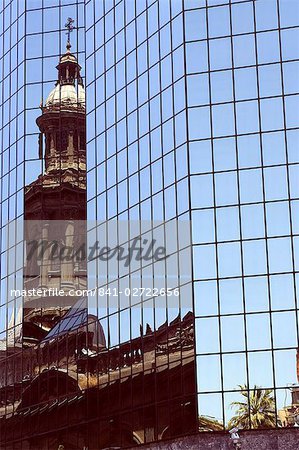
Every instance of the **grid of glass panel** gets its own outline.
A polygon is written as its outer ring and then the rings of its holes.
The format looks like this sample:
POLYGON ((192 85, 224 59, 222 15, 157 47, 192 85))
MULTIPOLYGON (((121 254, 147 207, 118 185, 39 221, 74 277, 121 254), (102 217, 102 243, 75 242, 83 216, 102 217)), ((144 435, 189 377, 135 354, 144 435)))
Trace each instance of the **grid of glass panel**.
MULTIPOLYGON (((163 107, 161 100, 163 86, 160 82, 161 71, 160 61, 163 56, 159 50, 160 35, 158 31, 158 4, 153 2, 153 7, 147 7, 146 2, 135 2, 118 2, 114 8, 112 2, 87 2, 86 7, 87 82, 86 86, 88 116, 87 125, 88 163, 88 212, 90 220, 149 221, 166 221, 176 217, 189 218, 188 181, 188 168, 186 138, 186 114, 184 108, 183 79, 176 85, 181 104, 176 107, 172 96, 171 80, 180 76, 174 72, 183 70, 183 63, 175 65, 169 57, 166 69, 168 90, 163 107), (174 125, 175 121, 181 121, 181 128, 176 130, 174 125), (173 112, 174 106, 180 113, 174 119, 173 112), (162 114, 166 121, 162 126, 162 114)), ((165 310, 161 318, 157 318, 157 323, 148 322, 155 328, 165 322, 165 310)), ((170 13, 169 5, 166 1, 164 5, 160 5, 165 14, 170 13)), ((171 46, 169 33, 169 40, 163 52, 169 53, 171 46)), ((177 311, 170 311, 170 321, 177 315, 177 311)), ((136 321, 136 331, 139 336, 139 323, 136 321)), ((182 49, 175 54, 180 58, 182 49)), ((161 22, 168 22, 166 16, 161 22)))
MULTIPOLYGON (((271 390, 277 415, 270 420, 270 426, 285 424, 282 419, 282 409, 292 406, 291 385, 297 383, 296 356, 298 345, 298 325, 296 291, 298 244, 296 235, 298 184, 298 90, 298 6, 295 1, 254 1, 225 3, 218 1, 208 2, 207 8, 194 2, 185 2, 186 9, 181 20, 185 25, 186 72, 190 169, 194 254, 197 370, 199 414, 213 417, 228 427, 238 408, 231 403, 243 400, 251 408, 241 391, 258 387, 271 390)), ((256 427, 252 413, 246 426, 256 427)), ((293 415, 298 407, 298 400, 293 403, 293 415)), ((264 420, 260 427, 269 426, 264 420)))
MULTIPOLYGON (((77 0, 22 0, 1 1, 0 12, 0 169, 1 174, 0 189, 1 280, 0 291, 0 421, 1 447, 12 448, 10 445, 28 449, 28 442, 19 438, 18 443, 10 444, 11 438, 4 425, 4 417, 16 416, 21 397, 20 392, 26 388, 29 379, 33 379, 44 369, 36 364, 36 348, 22 348, 22 340, 23 298, 10 293, 15 289, 23 289, 23 228, 25 187, 36 180, 45 170, 43 155, 39 146, 39 130, 36 123, 36 118, 41 115, 41 108, 57 80, 57 66, 60 56, 65 52, 66 36, 65 23, 68 17, 73 17, 76 23, 76 28, 72 35, 72 50, 83 68, 81 73, 84 77, 85 46, 84 31, 84 2, 77 0)), ((38 448, 52 445, 50 441, 40 444, 38 448)), ((16 430, 20 430, 23 423, 21 419, 16 430)), ((45 405, 45 400, 41 398, 40 403, 45 405)), ((52 390, 48 384, 48 394, 52 390)), ((72 433, 76 442, 76 432, 72 433)), ((44 387, 48 381, 45 376, 44 387)), ((27 429, 28 434, 33 430, 27 429)))
MULTIPOLYGON (((24 156, 25 134, 25 34, 25 21, 24 6, 15 1, 1 6, 0 23, 1 34, 0 39, 0 118, 0 170, 1 174, 0 189, 0 211, 1 257, 0 312, 0 351, 2 356, 9 348, 20 348, 20 331, 22 299, 10 294, 11 289, 18 289, 22 281, 22 237, 17 240, 16 229, 8 226, 9 222, 22 217, 23 213, 23 194, 25 165, 24 156)), ((5 382, 6 375, 2 363, 1 388, 5 382)))
POLYGON ((13 310, 18 309, 17 300, 6 297, 9 290, 14 288, 16 282, 14 274, 17 271, 20 275, 21 266, 16 262, 14 257, 16 249, 9 246, 6 238, 8 231, 7 222, 21 216, 23 211, 23 196, 22 191, 24 183, 24 142, 25 138, 24 111, 25 84, 24 75, 24 61, 25 57, 24 42, 24 14, 23 7, 15 2, 13 6, 9 5, 1 12, 1 72, 0 76, 1 82, 1 172, 1 230, 2 234, 1 259, 1 290, 0 313, 0 335, 2 339, 6 340, 5 328, 10 327, 8 334, 13 334, 14 320, 10 322, 10 316, 13 310))
MULTIPOLYGON (((199 416, 229 427, 237 413, 231 402, 242 401, 248 389, 254 396, 254 387, 270 390, 271 406, 274 411, 270 426, 287 425, 284 414, 290 408, 289 421, 295 415, 298 401, 293 399, 297 381, 296 358, 298 343, 298 325, 296 287, 298 248, 298 204, 298 57, 298 4, 293 0, 223 1, 159 1, 86 2, 86 11, 89 174, 88 191, 89 217, 98 219, 123 218, 154 218, 166 220, 192 213, 194 285, 194 300, 196 320, 197 383, 199 416)), ((249 427, 255 427, 253 417, 248 419, 249 427)))
MULTIPOLYGON (((130 227, 138 222, 141 228, 150 229, 149 221, 153 221, 153 225, 177 219, 184 221, 190 220, 186 108, 185 99, 184 54, 181 35, 173 32, 173 27, 180 26, 178 14, 181 7, 179 2, 109 1, 86 1, 86 83, 87 105, 87 160, 88 219, 118 223, 117 245, 123 242, 119 234, 130 236, 130 227)), ((114 283, 104 280, 104 268, 90 267, 89 276, 90 288, 103 287, 120 292, 118 299, 99 297, 94 305, 108 341, 110 351, 128 341, 141 338, 146 342, 146 329, 154 331, 164 326, 171 326, 174 320, 183 321, 187 314, 193 312, 191 270, 186 277, 182 263, 189 237, 182 236, 174 246, 172 258, 166 263, 161 275, 152 263, 145 267, 132 265, 128 274, 118 276, 114 283), (123 294, 126 288, 145 287, 152 288, 180 288, 180 299, 176 302, 164 297, 150 298, 143 297, 138 301, 123 294)), ((184 387, 177 385, 172 394, 163 388, 157 377, 154 382, 152 399, 138 402, 134 395, 134 377, 132 381, 133 396, 131 402, 127 402, 123 409, 128 415, 139 414, 143 422, 140 443, 161 439, 166 416, 167 430, 164 437, 185 433, 187 428, 182 425, 184 413, 172 412, 176 425, 169 426, 173 402, 194 404, 195 394, 194 373, 184 387), (151 418, 152 413, 155 418, 155 426, 151 418)), ((151 356, 153 367, 163 366, 163 370, 171 371, 171 358, 176 357, 179 369, 182 373, 190 355, 181 351, 167 359, 163 364, 156 349, 151 356)), ((189 419, 189 433, 196 416, 196 407, 189 419)), ((146 358, 143 377, 146 386, 148 376, 146 358)), ((107 280, 114 267, 106 265, 107 280)), ((159 338, 154 336, 154 348, 159 338)))

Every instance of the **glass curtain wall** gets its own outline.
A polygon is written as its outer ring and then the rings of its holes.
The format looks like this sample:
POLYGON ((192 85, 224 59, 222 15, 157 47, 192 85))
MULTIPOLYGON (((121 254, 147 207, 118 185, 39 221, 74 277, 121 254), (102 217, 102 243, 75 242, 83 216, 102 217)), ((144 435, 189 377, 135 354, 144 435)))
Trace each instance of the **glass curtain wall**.
MULTIPOLYGON (((1 220, 1 264, 0 305, 0 364, 1 368, 0 383, 0 388, 5 386, 7 374, 6 369, 9 365, 10 355, 20 352, 21 344, 22 300, 20 296, 10 293, 14 289, 19 289, 22 285, 23 271, 22 256, 23 242, 22 231, 17 230, 15 220, 22 220, 24 208, 23 194, 25 170, 25 158, 24 153, 26 134, 25 111, 25 21, 24 6, 15 1, 2 5, 0 24, 1 35, 0 92, 0 123, 1 129, 0 133, 1 139, 0 150, 1 154, 0 165, 1 176, 0 191, 1 210, 0 214, 1 220)), ((1 401, 1 416, 6 412, 1 401)))
MULTIPOLYGON (((56 425, 39 411, 40 422, 51 425, 42 441, 35 443, 15 436, 20 449, 55 449, 64 444, 79 448, 103 448, 113 445, 123 448, 198 431, 219 431, 236 426, 247 429, 295 426, 299 416, 298 358, 298 305, 299 155, 298 151, 299 7, 296 0, 49 0, 11 1, 3 3, 0 16, 1 261, 0 334, 0 417, 16 416, 23 424, 34 423, 34 415, 20 416, 22 391, 31 383, 25 404, 36 388, 32 380, 55 363, 56 369, 67 373, 68 394, 57 393, 62 432, 57 436, 56 425), (163 266, 132 264, 122 272, 118 263, 91 261, 88 268, 89 288, 97 293, 89 297, 89 315, 83 307, 77 316, 71 312, 30 350, 22 348, 22 308, 24 299, 10 292, 23 287, 22 229, 25 189, 47 170, 36 120, 57 80, 56 67, 67 43, 65 23, 72 16, 76 27, 71 37, 72 51, 81 66, 86 89, 88 242, 114 242, 115 247, 130 242, 130 237, 144 231, 170 245, 171 255, 163 266), (67 332, 65 356, 36 362, 36 348, 56 348, 62 333, 67 332), (159 295, 131 295, 136 288, 158 289, 159 295), (179 290, 179 297, 161 295, 160 289, 179 290), (84 326, 83 341, 74 338, 84 326), (64 412, 66 394, 71 406, 64 412)), ((37 397, 36 404, 26 403, 31 412, 40 404, 54 402, 49 389, 46 398, 37 397)), ((55 383, 47 371, 38 381, 38 386, 55 383)), ((8 450, 12 437, 4 433, 8 450)), ((62 215, 63 203, 57 202, 57 209, 62 215)))
POLYGON ((291 0, 225 1, 184 1, 184 10, 177 18, 181 32, 185 38, 186 101, 188 109, 188 144, 193 235, 194 279, 198 396, 199 414, 229 428, 236 424, 241 428, 265 428, 295 424, 298 410, 298 370, 296 360, 298 345, 298 317, 297 313, 298 271, 298 128, 299 123, 298 106, 299 11, 297 2, 291 0), (256 409, 262 413, 257 417, 256 409))
MULTIPOLYGON (((49 372, 43 376, 43 380, 34 383, 44 392, 37 397, 27 391, 27 401, 24 392, 30 383, 38 378, 39 374, 50 368, 50 361, 42 362, 37 357, 39 349, 30 342, 24 343, 25 330, 23 316, 25 297, 13 291, 24 289, 23 269, 24 265, 23 249, 24 245, 24 221, 26 214, 25 193, 35 182, 43 186, 42 176, 46 170, 45 157, 46 143, 45 136, 41 135, 35 119, 43 114, 41 109, 57 80, 57 65, 62 54, 66 52, 67 39, 65 25, 69 16, 75 20, 76 28, 72 34, 72 52, 83 67, 81 74, 84 78, 85 45, 84 32, 84 3, 79 1, 12 0, 1 2, 0 21, 0 124, 1 128, 0 161, 1 181, 0 186, 1 216, 1 272, 0 323, 0 433, 1 447, 22 449, 59 447, 46 437, 35 445, 26 440, 27 434, 41 434, 24 419, 21 411, 30 397, 29 405, 36 407, 50 405, 54 390, 51 386, 49 372)), ((57 195, 56 211, 62 216, 62 205, 57 195)), ((40 327, 40 334, 34 344, 38 343, 47 332, 40 327)), ((42 220, 42 213, 37 213, 35 220, 42 220)), ((55 425, 48 419, 49 429, 55 425)), ((40 198, 40 211, 44 200, 40 198)), ((63 183, 58 175, 58 185, 63 183)), ((75 432, 72 438, 76 441, 75 432)))
MULTIPOLYGON (((298 405, 296 360, 298 345, 298 324, 296 287, 298 264, 297 212, 298 182, 298 40, 299 24, 297 3, 291 0, 225 1, 225 0, 156 1, 86 2, 86 20, 89 172, 88 191, 89 214, 92 219, 162 219, 192 216, 193 270, 193 289, 188 291, 194 298, 198 405, 201 431, 217 430, 237 424, 246 428, 266 428, 294 424, 298 405), (270 403, 270 413, 264 412, 261 419, 256 418, 254 408, 261 395, 263 407, 270 403), (244 402, 243 413, 234 402, 244 402)), ((130 328, 122 326, 130 317, 120 313, 110 314, 105 308, 100 314, 108 332, 109 326, 117 327, 121 335, 112 333, 111 338, 115 345, 127 332, 127 337, 139 334, 139 310, 130 328)), ((160 318, 152 318, 152 326, 158 325, 160 318)))

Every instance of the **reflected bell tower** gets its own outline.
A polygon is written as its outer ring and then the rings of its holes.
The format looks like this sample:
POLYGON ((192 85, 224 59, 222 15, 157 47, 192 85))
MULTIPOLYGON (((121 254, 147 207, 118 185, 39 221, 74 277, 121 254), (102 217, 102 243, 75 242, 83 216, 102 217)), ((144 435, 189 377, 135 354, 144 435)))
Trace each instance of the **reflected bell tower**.
POLYGON ((41 108, 42 113, 36 121, 40 131, 39 146, 39 153, 44 162, 44 171, 38 178, 25 188, 25 227, 26 257, 24 279, 24 287, 26 291, 35 289, 37 295, 27 295, 24 300, 23 329, 23 345, 34 345, 51 329, 77 300, 76 295, 69 293, 86 288, 86 262, 81 252, 74 258, 70 250, 84 247, 86 238, 86 125, 85 92, 81 75, 81 69, 76 57, 71 51, 70 36, 73 21, 69 17, 67 25, 68 31, 68 39, 65 52, 61 57, 57 66, 58 80, 41 108), (63 295, 55 295, 59 290, 63 295))

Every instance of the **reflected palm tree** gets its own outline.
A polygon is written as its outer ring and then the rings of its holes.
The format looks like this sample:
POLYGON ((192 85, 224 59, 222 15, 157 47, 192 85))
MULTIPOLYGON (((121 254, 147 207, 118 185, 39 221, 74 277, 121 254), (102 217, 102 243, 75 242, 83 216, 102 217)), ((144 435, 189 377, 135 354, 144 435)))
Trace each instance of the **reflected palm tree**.
POLYGON ((214 417, 206 416, 200 416, 198 417, 199 431, 222 431, 224 428, 223 424, 215 418, 214 417))
POLYGON ((237 407, 236 414, 229 422, 228 426, 229 428, 236 427, 243 429, 247 429, 251 428, 255 429, 262 428, 272 428, 276 426, 275 400, 273 394, 273 390, 269 389, 263 389, 255 385, 253 390, 249 391, 247 385, 239 385, 244 401, 235 401, 231 403, 231 407, 237 407))

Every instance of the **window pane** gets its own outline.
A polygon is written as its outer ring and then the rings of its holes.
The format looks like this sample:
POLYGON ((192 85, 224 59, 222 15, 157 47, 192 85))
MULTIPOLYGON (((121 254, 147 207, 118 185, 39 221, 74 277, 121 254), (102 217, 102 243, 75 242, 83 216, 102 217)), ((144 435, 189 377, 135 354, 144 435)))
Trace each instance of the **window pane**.
POLYGON ((210 279, 216 277, 216 253, 214 245, 202 245, 194 247, 194 274, 196 279, 210 279))
POLYGON ((235 351, 244 351, 245 345, 244 323, 244 319, 242 315, 238 316, 227 316, 221 317, 221 331, 222 347, 222 351, 226 352, 235 351))
POLYGON ((220 308, 221 314, 233 314, 242 313, 244 308, 243 307, 243 299, 242 278, 237 278, 233 279, 229 279, 221 280, 219 282, 220 308))

